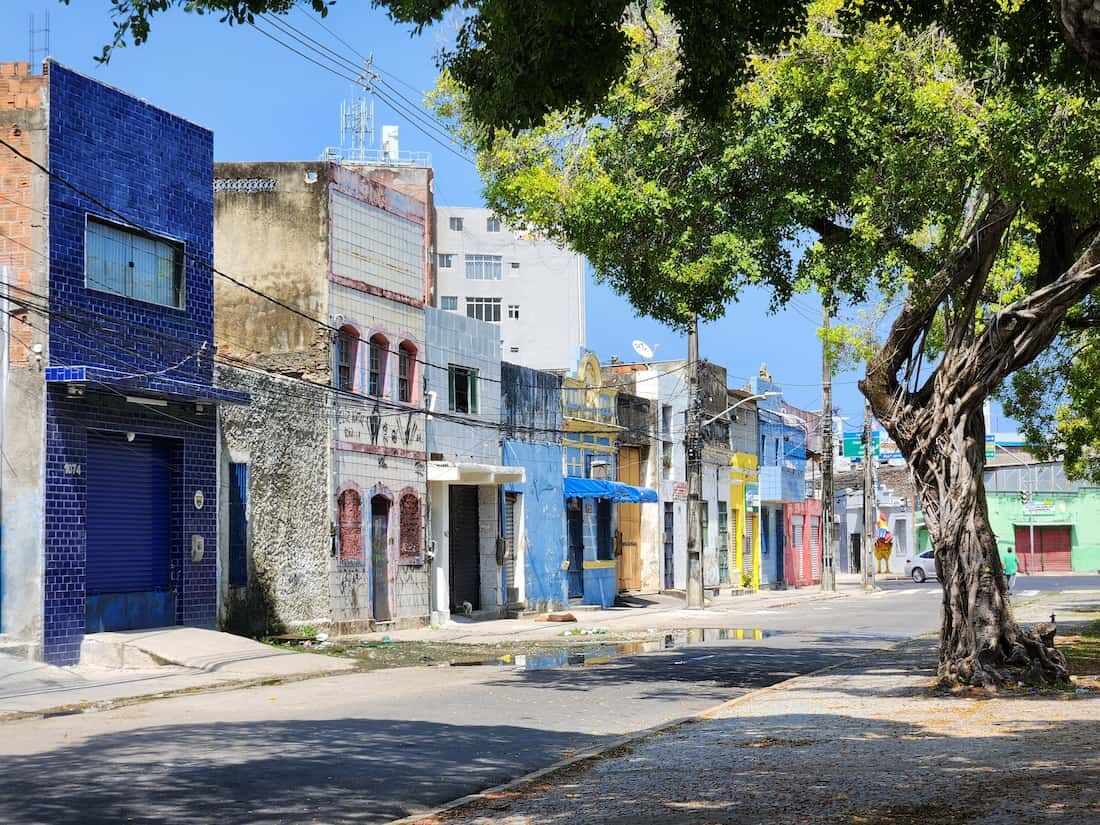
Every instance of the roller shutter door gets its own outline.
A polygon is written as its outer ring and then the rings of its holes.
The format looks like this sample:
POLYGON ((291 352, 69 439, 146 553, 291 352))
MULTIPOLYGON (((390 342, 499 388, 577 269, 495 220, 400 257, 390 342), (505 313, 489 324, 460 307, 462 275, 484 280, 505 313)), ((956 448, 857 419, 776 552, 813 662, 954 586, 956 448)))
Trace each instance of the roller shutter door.
POLYGON ((86 557, 85 582, 88 599, 88 631, 115 630, 170 625, 174 619, 171 599, 167 595, 170 587, 169 564, 170 526, 169 491, 170 452, 165 441, 139 436, 130 442, 120 433, 89 432, 86 477, 86 557))

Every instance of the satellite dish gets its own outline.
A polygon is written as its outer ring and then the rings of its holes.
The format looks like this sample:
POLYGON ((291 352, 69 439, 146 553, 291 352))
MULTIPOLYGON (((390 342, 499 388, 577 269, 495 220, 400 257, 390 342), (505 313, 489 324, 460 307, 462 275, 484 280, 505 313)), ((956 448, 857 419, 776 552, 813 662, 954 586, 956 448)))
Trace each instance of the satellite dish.
POLYGON ((654 353, 652 348, 645 342, 641 340, 632 340, 632 346, 635 352, 643 359, 647 360, 653 358, 654 353))

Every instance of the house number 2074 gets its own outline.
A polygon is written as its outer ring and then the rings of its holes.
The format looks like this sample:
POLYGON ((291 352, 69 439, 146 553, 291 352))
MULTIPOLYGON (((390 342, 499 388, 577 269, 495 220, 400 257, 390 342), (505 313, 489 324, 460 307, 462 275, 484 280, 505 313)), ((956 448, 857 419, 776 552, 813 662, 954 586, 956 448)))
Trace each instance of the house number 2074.
POLYGON ((64 474, 67 476, 78 476, 82 475, 82 465, 78 463, 64 463, 64 474))

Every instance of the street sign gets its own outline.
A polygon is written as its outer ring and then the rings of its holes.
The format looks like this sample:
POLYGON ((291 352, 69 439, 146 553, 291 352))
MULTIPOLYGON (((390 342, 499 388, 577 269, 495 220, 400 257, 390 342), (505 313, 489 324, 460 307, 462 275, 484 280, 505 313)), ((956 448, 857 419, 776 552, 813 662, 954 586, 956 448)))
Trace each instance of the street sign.
POLYGON ((745 498, 747 510, 755 511, 759 510, 760 506, 760 497, 758 484, 754 483, 745 484, 745 498))
MULTIPOLYGON (((842 456, 846 458, 852 458, 861 459, 863 455, 863 448, 862 437, 860 433, 845 433, 843 437, 842 446, 842 456)), ((872 433, 872 456, 878 457, 880 452, 881 434, 878 430, 872 433)))
POLYGON ((673 501, 687 501, 688 497, 688 486, 686 482, 678 482, 674 485, 673 492, 673 501))

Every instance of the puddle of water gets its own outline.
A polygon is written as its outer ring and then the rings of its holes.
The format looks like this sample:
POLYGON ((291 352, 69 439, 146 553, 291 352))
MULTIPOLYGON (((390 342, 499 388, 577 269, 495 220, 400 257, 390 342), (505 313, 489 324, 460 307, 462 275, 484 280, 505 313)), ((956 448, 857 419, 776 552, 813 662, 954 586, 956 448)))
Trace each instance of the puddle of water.
MULTIPOLYGON (((529 671, 605 665, 623 657, 724 641, 752 641, 765 639, 787 632, 754 628, 737 628, 731 629, 702 628, 669 632, 655 640, 615 643, 589 647, 548 651, 529 654, 507 655, 492 659, 480 661, 452 662, 452 666, 491 666, 529 671)), ((691 659, 711 658, 706 656, 691 659)))

